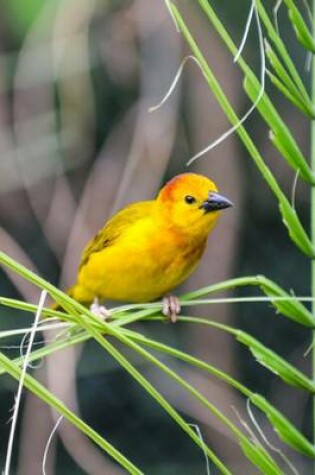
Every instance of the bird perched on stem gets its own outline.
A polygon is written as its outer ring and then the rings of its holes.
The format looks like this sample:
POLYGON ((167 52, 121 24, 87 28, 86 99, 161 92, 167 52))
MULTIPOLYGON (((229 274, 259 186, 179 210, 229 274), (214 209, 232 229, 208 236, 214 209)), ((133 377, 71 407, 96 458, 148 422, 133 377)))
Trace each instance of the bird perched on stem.
POLYGON ((208 236, 216 224, 221 211, 233 205, 230 200, 219 194, 216 185, 207 177, 192 173, 185 173, 174 177, 162 188, 155 200, 134 203, 125 207, 112 217, 87 245, 83 252, 79 268, 76 283, 66 292, 74 299, 86 305, 92 304, 91 309, 105 316, 109 313, 105 308, 97 305, 98 300, 116 300, 134 303, 150 302, 163 297, 163 313, 169 316, 171 321, 175 321, 180 309, 178 298, 169 295, 171 291, 185 280, 196 268, 205 250, 208 236))

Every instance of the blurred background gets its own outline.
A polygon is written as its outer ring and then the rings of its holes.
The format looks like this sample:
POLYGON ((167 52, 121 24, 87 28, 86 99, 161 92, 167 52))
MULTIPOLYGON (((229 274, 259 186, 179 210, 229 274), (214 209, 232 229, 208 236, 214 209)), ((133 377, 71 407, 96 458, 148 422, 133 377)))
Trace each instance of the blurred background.
MULTIPOLYGON (((0 28, 0 244, 2 250, 63 289, 73 283, 80 255, 85 244, 110 215, 126 203, 153 198, 162 183, 175 174, 185 171, 188 159, 227 130, 229 126, 194 63, 188 63, 176 90, 164 106, 151 114, 147 110, 160 101, 168 89, 182 60, 190 52, 177 31, 163 2, 156 0, 79 0, 11 0, 1 3, 0 28)), ((206 474, 204 456, 164 413, 94 342, 80 348, 56 354, 34 371, 35 376, 93 427, 108 439, 147 474, 206 474)), ((309 263, 291 243, 282 224, 275 201, 238 139, 233 135, 193 165, 190 170, 210 176, 218 183, 219 189, 235 203, 235 207, 224 215, 209 240, 208 250, 197 272, 178 293, 233 277, 262 273, 298 295, 307 295, 309 291, 309 263)), ((229 337, 217 331, 190 326, 148 323, 136 326, 139 331, 183 349, 228 372, 256 391, 261 391, 310 437, 309 401, 303 393, 291 390, 262 368, 229 337)), ((310 342, 310 333, 279 316, 267 305, 214 305, 193 310, 196 314, 239 327, 253 334, 305 371, 309 371, 309 359, 302 356, 310 342)), ((235 473, 256 473, 246 462, 231 437, 207 412, 155 370, 128 355, 190 423, 198 425, 204 439, 235 473)), ((119 474, 123 472, 71 426, 63 422, 51 445, 47 462, 47 474, 119 474)), ((25 392, 14 454, 14 474, 40 475, 44 449, 57 417, 37 399, 25 392)), ((239 114, 244 113, 250 106, 242 91, 239 71, 194 2, 181 2, 181 7, 194 34, 239 114)), ((249 420, 244 401, 235 391, 200 372, 169 362, 236 423, 249 420)), ((268 142, 268 131, 255 113, 247 122, 248 128, 285 191, 290 196, 294 176, 268 142)), ((4 464, 16 383, 7 376, 0 378, 0 462, 4 464)), ((213 2, 237 44, 241 39, 250 3, 221 1, 213 2)), ((3 269, 0 274, 1 295, 38 302, 39 291, 3 269)), ((273 99, 293 129, 305 154, 309 154, 307 121, 271 90, 273 99)), ((295 44, 285 13, 281 10, 279 16, 281 31, 307 81, 304 52, 295 44)), ((33 317, 2 307, 0 325, 1 330, 28 326, 33 317)), ((252 27, 244 55, 258 73, 260 68, 256 32, 252 27)), ((296 195, 296 205, 304 223, 308 224, 308 190, 299 182, 296 195)), ((258 422, 272 441, 273 435, 265 420, 257 415, 258 422)), ((19 340, 3 350, 13 357, 18 353, 19 340)), ((303 474, 307 468, 303 461, 289 454, 303 474)), ((246 289, 234 295, 254 295, 256 289, 246 289)))

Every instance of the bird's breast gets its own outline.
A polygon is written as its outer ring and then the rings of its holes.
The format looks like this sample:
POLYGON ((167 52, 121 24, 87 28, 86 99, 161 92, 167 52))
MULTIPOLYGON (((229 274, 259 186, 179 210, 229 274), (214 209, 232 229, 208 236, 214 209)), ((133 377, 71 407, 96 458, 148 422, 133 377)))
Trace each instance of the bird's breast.
POLYGON ((153 259, 155 260, 156 264, 163 272, 165 276, 176 281, 175 286, 182 281, 194 270, 200 259, 204 251, 206 244, 206 239, 200 240, 192 240, 176 233, 167 232, 165 235, 163 240, 159 239, 153 241, 151 249, 153 259))
POLYGON ((138 227, 134 233, 131 228, 124 237, 118 240, 114 245, 92 255, 87 263, 81 270, 79 279, 88 289, 90 293, 101 298, 134 302, 150 301, 165 295, 185 280, 195 269, 201 257, 207 241, 189 240, 184 236, 171 230, 157 227, 143 225, 140 233, 138 227))

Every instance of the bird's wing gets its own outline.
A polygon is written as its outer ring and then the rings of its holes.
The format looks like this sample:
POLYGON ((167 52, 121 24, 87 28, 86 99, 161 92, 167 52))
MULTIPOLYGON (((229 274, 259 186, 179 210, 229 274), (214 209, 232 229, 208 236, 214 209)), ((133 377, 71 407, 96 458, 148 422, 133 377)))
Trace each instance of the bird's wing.
POLYGON ((134 203, 125 207, 111 218, 109 220, 105 225, 88 243, 83 252, 79 268, 80 270, 87 262, 92 254, 102 251, 103 249, 113 245, 128 228, 136 222, 146 217, 150 212, 153 201, 146 201, 144 202, 140 202, 134 203))

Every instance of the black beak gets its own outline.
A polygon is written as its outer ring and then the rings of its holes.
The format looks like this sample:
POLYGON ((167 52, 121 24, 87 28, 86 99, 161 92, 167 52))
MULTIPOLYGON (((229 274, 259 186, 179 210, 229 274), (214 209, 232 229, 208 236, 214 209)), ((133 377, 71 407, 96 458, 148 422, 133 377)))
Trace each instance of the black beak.
POLYGON ((208 196, 208 198, 200 207, 200 209, 202 209, 207 213, 213 211, 217 211, 225 209, 233 206, 233 203, 229 200, 223 196, 215 192, 210 192, 208 196))

